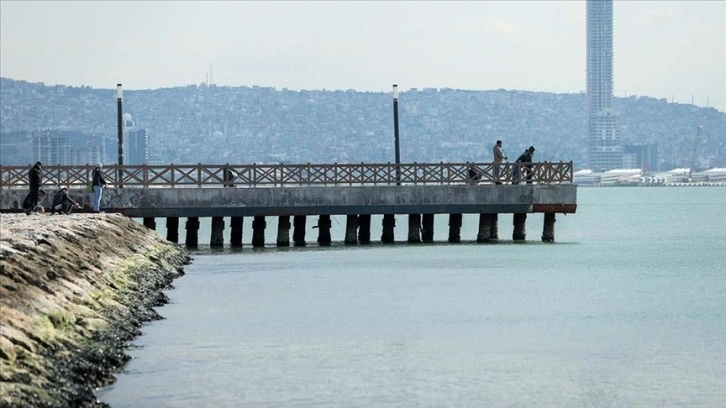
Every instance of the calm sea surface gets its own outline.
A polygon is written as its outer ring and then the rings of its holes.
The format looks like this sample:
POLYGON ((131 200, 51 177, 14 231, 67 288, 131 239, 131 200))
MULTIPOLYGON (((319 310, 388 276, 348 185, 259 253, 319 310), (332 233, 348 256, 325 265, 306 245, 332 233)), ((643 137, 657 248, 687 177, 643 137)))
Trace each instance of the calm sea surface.
MULTIPOLYGON (((511 215, 499 217, 500 244, 475 244, 478 217, 465 215, 461 244, 346 246, 254 249, 246 245, 241 251, 200 249, 169 295, 171 303, 158 310, 167 319, 147 324, 131 349, 132 360, 114 384, 97 392, 98 399, 115 407, 660 407, 726 407, 726 188, 579 188, 577 214, 557 216, 555 244, 541 243, 542 215, 528 216, 526 244, 511 243, 511 215)), ((447 217, 437 217, 436 240, 446 241, 447 217)), ((333 221, 333 239, 342 241, 346 220, 333 221)), ((406 217, 398 216, 397 240, 406 238, 406 217)), ((273 245, 276 225, 268 218, 268 241, 273 245)), ((380 218, 374 220, 372 238, 380 238, 380 218)), ((308 239, 314 243, 317 230, 309 229, 308 239)), ((245 244, 252 236, 247 224, 245 244)))

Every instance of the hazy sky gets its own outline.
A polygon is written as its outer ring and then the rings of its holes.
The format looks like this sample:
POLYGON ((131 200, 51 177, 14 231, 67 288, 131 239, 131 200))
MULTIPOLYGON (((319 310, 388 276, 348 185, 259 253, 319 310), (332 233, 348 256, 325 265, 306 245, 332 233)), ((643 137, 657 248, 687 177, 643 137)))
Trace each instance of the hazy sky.
MULTIPOLYGON (((397 82, 400 89, 438 87, 479 90, 500 88, 552 92, 577 92, 585 90, 585 1, 469 1, 465 2, 365 1, 278 2, 108 1, 0 1, 0 76, 36 82, 112 89, 120 81, 127 90, 180 86, 204 82, 212 64, 213 79, 216 84, 234 86, 265 86, 294 89, 343 89, 387 91, 397 82)), ((616 95, 643 95, 703 106, 709 105, 726 113, 726 0, 701 1, 616 1, 614 5, 614 91, 616 95)))

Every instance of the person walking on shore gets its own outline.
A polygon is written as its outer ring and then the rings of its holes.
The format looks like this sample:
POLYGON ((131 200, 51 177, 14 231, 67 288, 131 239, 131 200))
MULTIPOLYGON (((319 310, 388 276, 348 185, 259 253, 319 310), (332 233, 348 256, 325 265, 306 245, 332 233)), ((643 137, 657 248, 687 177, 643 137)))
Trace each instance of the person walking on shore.
POLYGON ((502 163, 508 159, 502 148, 502 140, 497 140, 493 148, 494 164, 493 168, 494 172, 494 176, 495 184, 499 185, 502 184, 499 180, 500 168, 501 163, 502 163))
POLYGON ((38 195, 40 187, 41 181, 41 175, 42 163, 38 160, 29 171, 29 182, 30 194, 31 210, 26 211, 27 215, 30 215, 32 211, 38 204, 38 195))
POLYGON ((106 184, 106 182, 101 172, 102 164, 98 163, 94 169, 92 175, 92 185, 94 192, 94 198, 92 208, 92 212, 96 213, 100 212, 100 206, 103 190, 106 184))

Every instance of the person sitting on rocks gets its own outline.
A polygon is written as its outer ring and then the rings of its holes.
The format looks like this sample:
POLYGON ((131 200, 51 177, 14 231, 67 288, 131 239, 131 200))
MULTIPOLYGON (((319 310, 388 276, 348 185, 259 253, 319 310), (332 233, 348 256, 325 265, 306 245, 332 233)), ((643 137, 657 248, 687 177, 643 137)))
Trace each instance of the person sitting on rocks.
POLYGON ((80 204, 79 204, 68 196, 68 191, 67 187, 63 187, 54 195, 50 215, 52 215, 57 212, 59 214, 70 214, 74 208, 81 208, 80 204))

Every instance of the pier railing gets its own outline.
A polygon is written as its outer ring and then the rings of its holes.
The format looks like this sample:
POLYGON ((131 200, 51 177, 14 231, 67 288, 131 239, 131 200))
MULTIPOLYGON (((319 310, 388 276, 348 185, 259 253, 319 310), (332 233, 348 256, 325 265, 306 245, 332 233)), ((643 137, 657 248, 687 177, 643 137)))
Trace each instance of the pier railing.
MULTIPOLYGON (((209 188, 238 186, 245 187, 320 186, 350 185, 421 185, 513 183, 520 180, 515 175, 521 175, 521 183, 556 184, 573 182, 573 162, 503 163, 496 165, 492 163, 415 163, 395 164, 390 163, 330 164, 191 164, 103 166, 102 171, 108 186, 136 188, 187 187, 209 188), (495 178, 495 166, 498 166, 498 177, 495 178)), ((44 166, 41 173, 44 186, 66 186, 70 188, 84 188, 91 182, 94 165, 60 166, 44 166)), ((0 189, 17 188, 27 188, 29 166, 0 166, 0 189)))

